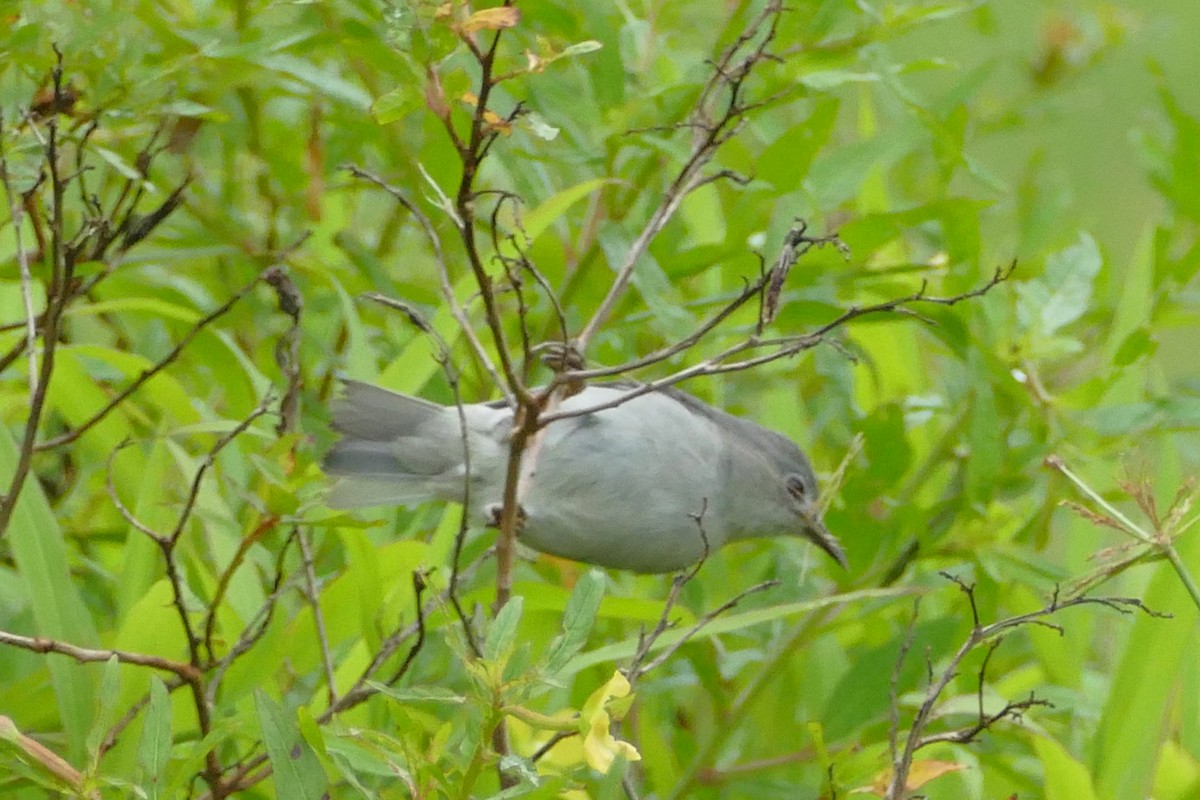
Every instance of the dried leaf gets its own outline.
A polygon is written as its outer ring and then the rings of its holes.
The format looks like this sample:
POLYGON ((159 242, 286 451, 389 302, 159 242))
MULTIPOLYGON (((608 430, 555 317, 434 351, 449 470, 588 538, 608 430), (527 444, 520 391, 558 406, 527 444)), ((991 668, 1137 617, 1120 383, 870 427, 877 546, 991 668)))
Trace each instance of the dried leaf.
POLYGON ((1123 532, 1128 532, 1125 526, 1111 517, 1094 511, 1076 502, 1063 500, 1060 505, 1070 509, 1085 519, 1099 526, 1111 528, 1123 532))
MULTIPOLYGON (((483 119, 489 129, 500 131, 505 136, 511 135, 512 131, 512 126, 510 122, 496 113, 489 110, 484 110, 483 115, 483 119)), ((475 109, 478 105, 478 97, 474 94, 470 92, 465 92, 460 97, 461 101, 475 109)))
MULTIPOLYGON (((910 767, 906 782, 906 792, 912 792, 935 779, 944 775, 966 769, 966 765, 948 761, 924 760, 926 761, 913 761, 910 767)), ((880 797, 885 797, 892 781, 893 771, 889 768, 876 776, 870 785, 851 789, 850 794, 870 794, 880 797)))
POLYGON ((496 30, 514 27, 520 19, 520 13, 517 8, 509 6, 479 10, 470 15, 460 26, 461 32, 469 34, 481 30, 496 30))
POLYGON ((913 791, 941 776, 966 769, 966 765, 955 762, 929 760, 925 761, 913 761, 906 784, 908 790, 913 791))
POLYGON ((426 105, 435 116, 444 120, 449 117, 450 109, 446 99, 444 90, 437 73, 428 68, 426 82, 424 88, 424 94, 426 105))
POLYGON ((1163 524, 1163 531, 1174 535, 1184 516, 1189 513, 1197 497, 1197 481, 1193 478, 1187 478, 1179 488, 1169 508, 1163 524))

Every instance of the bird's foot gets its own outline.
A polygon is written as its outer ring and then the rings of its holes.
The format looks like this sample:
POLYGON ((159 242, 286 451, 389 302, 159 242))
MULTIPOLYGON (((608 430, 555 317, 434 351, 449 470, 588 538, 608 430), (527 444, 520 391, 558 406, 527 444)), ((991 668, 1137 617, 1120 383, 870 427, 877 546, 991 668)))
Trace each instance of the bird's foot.
MULTIPOLYGON (((503 510, 503 503, 492 503, 484 507, 485 523, 487 527, 499 528, 501 525, 503 510)), ((516 529, 519 534, 524 526, 527 516, 524 508, 518 505, 516 516, 516 529)))

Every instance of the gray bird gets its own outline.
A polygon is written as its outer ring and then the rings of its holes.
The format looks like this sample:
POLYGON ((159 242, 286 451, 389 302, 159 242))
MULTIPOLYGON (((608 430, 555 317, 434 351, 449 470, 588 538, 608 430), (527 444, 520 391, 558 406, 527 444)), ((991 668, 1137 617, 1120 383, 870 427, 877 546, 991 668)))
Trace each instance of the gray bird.
MULTIPOLYGON (((600 566, 644 573, 670 572, 688 567, 732 540, 787 535, 809 539, 844 567, 846 558, 838 542, 824 527, 817 507, 818 487, 809 459, 789 438, 710 406, 675 388, 646 393, 613 408, 551 422, 547 428, 520 501, 522 518, 519 541, 539 551, 600 566)), ((355 381, 346 381, 344 394, 333 406, 333 429, 343 436, 325 457, 324 471, 336 479, 327 502, 336 508, 462 501, 465 472, 459 410, 355 381)), ((501 402, 464 405, 470 452, 470 520, 496 521, 502 498, 513 412, 501 402)), ((560 403, 558 412, 588 409, 622 396, 637 384, 590 385, 560 403)))

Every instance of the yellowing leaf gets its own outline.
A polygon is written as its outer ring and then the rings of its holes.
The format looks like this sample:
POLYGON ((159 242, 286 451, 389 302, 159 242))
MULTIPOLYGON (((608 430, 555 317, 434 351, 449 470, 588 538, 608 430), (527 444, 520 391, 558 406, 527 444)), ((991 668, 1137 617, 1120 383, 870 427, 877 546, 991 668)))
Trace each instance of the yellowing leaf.
POLYGON ((514 27, 520 19, 520 11, 514 7, 495 7, 497 8, 484 9, 471 14, 460 26, 461 31, 465 33, 471 33, 481 30, 495 30, 514 27))
MULTIPOLYGON (((923 761, 914 761, 911 765, 906 782, 906 792, 912 792, 937 778, 950 773, 963 770, 967 767, 961 763, 946 761, 927 760, 923 761)), ((850 794, 870 794, 880 797, 886 796, 887 790, 892 781, 893 771, 889 768, 878 775, 870 785, 851 789, 850 794)))
MULTIPOLYGON (((483 116, 484 121, 490 129, 499 131, 505 136, 509 136, 512 131, 512 126, 510 122, 494 112, 484 109, 483 116)), ((460 98, 462 102, 474 108, 478 106, 478 96, 470 92, 464 92, 460 98)))
POLYGON ((955 762, 929 760, 927 761, 914 761, 911 767, 906 785, 909 791, 915 790, 935 779, 944 775, 966 769, 966 765, 955 762))

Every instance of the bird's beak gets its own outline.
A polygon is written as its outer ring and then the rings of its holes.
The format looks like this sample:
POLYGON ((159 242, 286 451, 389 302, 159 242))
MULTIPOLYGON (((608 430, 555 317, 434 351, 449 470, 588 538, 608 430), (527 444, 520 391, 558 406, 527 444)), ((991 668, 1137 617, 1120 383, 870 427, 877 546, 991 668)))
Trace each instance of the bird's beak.
POLYGON ((845 554, 837 538, 833 536, 819 519, 808 518, 805 536, 831 557, 844 569, 848 569, 848 562, 845 554))

